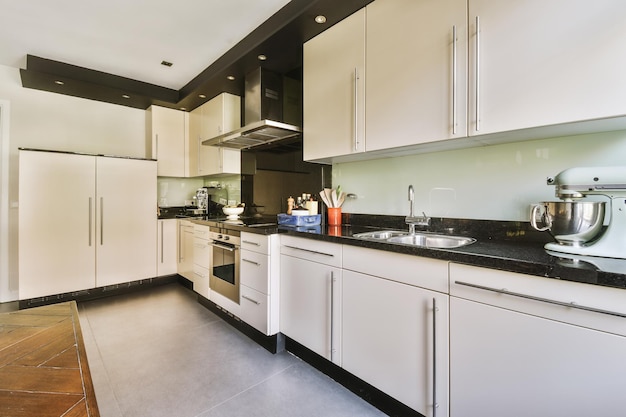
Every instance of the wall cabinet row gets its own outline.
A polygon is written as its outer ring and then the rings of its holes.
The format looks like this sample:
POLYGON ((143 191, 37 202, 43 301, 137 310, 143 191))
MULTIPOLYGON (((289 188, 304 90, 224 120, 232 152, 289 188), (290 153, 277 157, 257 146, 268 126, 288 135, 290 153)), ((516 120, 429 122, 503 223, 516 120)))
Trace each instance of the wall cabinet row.
POLYGON ((240 151, 226 148, 203 146, 202 141, 241 127, 241 103, 239 97, 228 93, 222 93, 191 112, 155 106, 151 106, 146 113, 146 130, 151 147, 152 157, 158 161, 158 175, 170 177, 192 177, 225 174, 240 174, 240 151))
POLYGON ((454 139, 457 146, 476 146, 482 141, 507 140, 507 135, 491 139, 489 135, 599 119, 621 117, 626 114, 626 105, 621 98, 626 92, 619 70, 626 60, 619 52, 626 30, 619 24, 626 16, 626 3, 613 0, 601 0, 591 7, 582 0, 553 0, 548 6, 541 0, 519 2, 512 0, 499 1, 496 6, 489 0, 377 0, 304 44, 304 159, 328 162, 337 157, 429 143, 436 150, 434 143, 454 139), (462 140, 475 135, 479 141, 462 140), (562 10, 570 10, 565 19, 562 10))
POLYGON ((157 221, 155 216, 156 188, 156 165, 154 161, 37 151, 21 150, 19 158, 19 299, 26 299, 87 289, 154 277, 157 273, 157 221))

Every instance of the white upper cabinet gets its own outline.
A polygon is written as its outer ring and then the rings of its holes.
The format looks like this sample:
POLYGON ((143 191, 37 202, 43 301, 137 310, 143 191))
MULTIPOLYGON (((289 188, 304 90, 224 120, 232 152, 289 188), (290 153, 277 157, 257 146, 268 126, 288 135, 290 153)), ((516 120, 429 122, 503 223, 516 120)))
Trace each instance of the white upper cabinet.
POLYGON ((338 162, 506 142, 621 129, 626 128, 626 87, 621 70, 626 64, 626 56, 622 53, 626 30, 622 23, 626 18, 626 1, 600 0, 591 4, 582 0, 523 1, 455 0, 377 0, 304 44, 304 159, 324 163, 338 162))
POLYGON ((190 171, 189 176, 201 176, 219 174, 239 174, 241 170, 239 150, 219 147, 214 147, 202 145, 202 141, 218 136, 241 127, 241 101, 240 97, 227 93, 222 93, 196 109, 190 113, 189 161, 190 171))
POLYGON ((626 58, 623 45, 626 40, 626 2, 619 0, 600 0, 591 2, 580 0, 527 0, 522 2, 514 0, 469 0, 470 54, 470 134, 475 135, 626 115, 626 85, 623 74, 626 58))
POLYGON ((467 0, 378 0, 367 6, 366 83, 367 106, 366 111, 366 151, 377 150, 467 136, 467 69, 467 0))
POLYGON ((146 112, 146 132, 149 141, 152 145, 152 158, 157 160, 157 166, 158 176, 181 177, 187 176, 187 169, 186 165, 187 153, 186 148, 189 122, 188 121, 188 113, 178 110, 156 106, 151 106, 146 112))
POLYGON ((365 148, 365 40, 366 10, 362 9, 304 44, 303 89, 304 128, 303 137, 303 155, 305 160, 316 160, 341 155, 363 152, 365 148))

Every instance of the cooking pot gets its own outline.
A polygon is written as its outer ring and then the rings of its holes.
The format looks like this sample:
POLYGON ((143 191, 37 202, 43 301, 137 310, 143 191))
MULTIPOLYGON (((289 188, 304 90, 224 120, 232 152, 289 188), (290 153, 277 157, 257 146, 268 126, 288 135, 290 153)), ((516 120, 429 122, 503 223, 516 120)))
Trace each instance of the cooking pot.
POLYGON ((603 230, 603 224, 605 212, 605 202, 579 201, 558 201, 556 202, 544 202, 533 205, 531 212, 530 219, 532 227, 539 231, 547 231, 561 244, 571 246, 580 246, 597 238, 603 230), (541 228, 537 223, 538 218, 545 225, 541 228))

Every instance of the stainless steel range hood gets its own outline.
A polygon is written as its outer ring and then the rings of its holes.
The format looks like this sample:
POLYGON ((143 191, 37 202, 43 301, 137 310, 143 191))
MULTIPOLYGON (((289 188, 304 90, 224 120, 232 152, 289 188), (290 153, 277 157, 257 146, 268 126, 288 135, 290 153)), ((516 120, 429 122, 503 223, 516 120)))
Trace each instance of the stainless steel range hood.
POLYGON ((282 76, 264 69, 259 68, 246 76, 244 101, 245 105, 245 126, 233 131, 202 141, 202 145, 233 148, 238 149, 249 149, 291 138, 295 138, 301 135, 301 129, 298 125, 301 119, 300 101, 300 93, 291 88, 283 88, 284 81, 282 76))

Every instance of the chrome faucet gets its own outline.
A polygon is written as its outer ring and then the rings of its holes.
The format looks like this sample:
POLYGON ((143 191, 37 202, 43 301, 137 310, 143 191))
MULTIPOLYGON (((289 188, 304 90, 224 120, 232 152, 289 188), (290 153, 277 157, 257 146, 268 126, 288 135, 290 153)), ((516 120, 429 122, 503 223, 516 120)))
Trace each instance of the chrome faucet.
POLYGON ((409 215, 405 219, 406 224, 408 224, 410 234, 415 234, 415 226, 430 226, 430 218, 426 216, 425 212, 422 212, 423 216, 416 217, 414 214, 414 189, 412 185, 409 185, 408 190, 408 199, 410 204, 409 211, 409 215))

